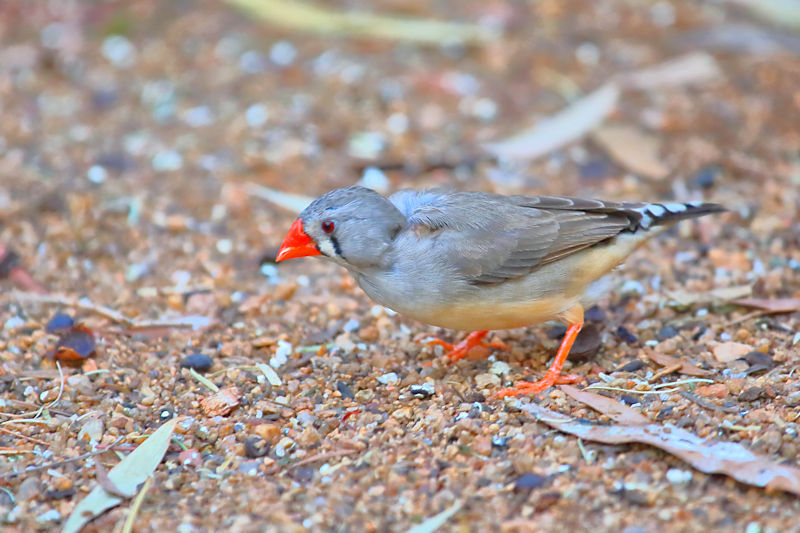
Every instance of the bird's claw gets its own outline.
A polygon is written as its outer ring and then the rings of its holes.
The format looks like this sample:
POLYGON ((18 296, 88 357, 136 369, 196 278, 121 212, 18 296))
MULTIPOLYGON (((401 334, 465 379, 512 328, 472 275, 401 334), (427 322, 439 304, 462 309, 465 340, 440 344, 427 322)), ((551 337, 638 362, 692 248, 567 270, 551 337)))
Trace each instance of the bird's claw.
POLYGON ((546 375, 541 380, 534 382, 521 381, 516 383, 514 387, 501 389, 494 394, 491 398, 496 399, 526 395, 527 396, 534 396, 546 390, 554 385, 565 384, 574 384, 582 381, 583 377, 575 375, 563 375, 554 377, 546 375))
POLYGON ((481 347, 487 350, 490 348, 495 348, 504 350, 508 350, 510 347, 498 339, 494 339, 490 342, 484 342, 483 339, 488 332, 486 331, 471 332, 465 339, 456 344, 449 343, 438 338, 429 340, 426 344, 442 346, 447 351, 444 356, 451 363, 455 362, 467 356, 473 348, 481 347))

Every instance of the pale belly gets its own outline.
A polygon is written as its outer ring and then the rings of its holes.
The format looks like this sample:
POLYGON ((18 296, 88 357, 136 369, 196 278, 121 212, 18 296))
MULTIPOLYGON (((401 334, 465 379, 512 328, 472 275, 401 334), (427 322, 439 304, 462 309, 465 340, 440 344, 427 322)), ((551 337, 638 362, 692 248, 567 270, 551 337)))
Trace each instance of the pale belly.
POLYGON ((373 300, 404 315, 426 324, 452 329, 469 331, 509 329, 523 327, 551 320, 574 320, 572 309, 579 304, 587 304, 586 296, 587 288, 623 261, 645 238, 637 235, 615 240, 614 246, 603 246, 590 248, 541 267, 527 276, 491 285, 472 285, 444 276, 437 278, 430 271, 420 270, 416 276, 405 275, 393 278, 357 279, 362 287, 373 300))

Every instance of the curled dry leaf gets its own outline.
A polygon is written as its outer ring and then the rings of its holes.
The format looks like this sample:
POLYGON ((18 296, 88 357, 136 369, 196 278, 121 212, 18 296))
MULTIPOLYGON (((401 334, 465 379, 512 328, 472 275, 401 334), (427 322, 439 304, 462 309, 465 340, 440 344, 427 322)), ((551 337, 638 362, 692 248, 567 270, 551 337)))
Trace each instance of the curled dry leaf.
POLYGON ((542 422, 558 430, 586 440, 610 444, 639 443, 652 445, 685 461, 701 472, 725 474, 742 483, 755 486, 781 490, 800 495, 800 469, 783 465, 756 454, 739 444, 731 442, 709 442, 694 434, 670 424, 664 426, 653 424, 628 426, 624 425, 605 425, 587 424, 534 404, 524 404, 519 401, 517 407, 529 413, 542 422))
POLYGON ((598 394, 580 390, 574 387, 567 385, 563 385, 558 388, 574 399, 585 404, 601 413, 606 415, 616 422, 626 425, 635 425, 648 424, 650 421, 636 410, 621 403, 611 398, 598 394))
POLYGON ((207 416, 225 416, 231 413, 239 404, 241 395, 239 389, 234 386, 222 388, 214 394, 201 400, 200 405, 207 416))
POLYGON ((79 364, 88 358, 95 354, 95 341, 93 332, 87 327, 80 324, 77 324, 66 330, 58 340, 54 349, 47 353, 47 357, 70 364, 79 364))

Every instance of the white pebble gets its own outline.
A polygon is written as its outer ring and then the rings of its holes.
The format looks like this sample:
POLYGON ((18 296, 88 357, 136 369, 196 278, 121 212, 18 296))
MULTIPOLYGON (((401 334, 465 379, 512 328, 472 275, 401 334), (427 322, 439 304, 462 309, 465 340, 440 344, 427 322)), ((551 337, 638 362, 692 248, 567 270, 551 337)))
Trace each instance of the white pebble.
POLYGON ((388 193, 391 184, 385 173, 380 168, 370 166, 366 167, 361 178, 357 184, 374 190, 382 194, 388 193))
POLYGON ((282 340, 278 340, 278 347, 274 355, 270 360, 270 365, 275 368, 279 368, 283 365, 288 361, 288 356, 293 352, 293 348, 292 344, 286 341, 282 340))
POLYGON ((222 254, 226 255, 230 253, 233 249, 233 242, 229 239, 221 239, 216 243, 216 247, 218 251, 222 254))
POLYGON ((183 162, 181 155, 177 152, 173 150, 167 150, 158 153, 153 157, 152 162, 153 168, 158 172, 176 171, 182 168, 183 162))
POLYGON ((270 49, 270 60, 277 65, 285 67, 291 64, 295 59, 297 55, 297 50, 289 41, 278 41, 270 49))
POLYGON ((268 112, 266 106, 262 104, 254 104, 249 106, 245 113, 245 117, 248 124, 251 128, 258 128, 264 125, 268 119, 268 112))
POLYGON ((396 373, 392 372, 378 377, 377 380, 381 383, 385 385, 394 384, 398 382, 399 378, 396 373))
POLYGON ((94 165, 89 168, 87 174, 87 178, 92 182, 97 184, 101 184, 106 180, 107 176, 107 172, 105 168, 99 165, 94 165))
POLYGON ((102 45, 102 54, 107 59, 115 66, 121 68, 128 68, 134 65, 136 57, 136 51, 133 45, 128 39, 123 36, 117 35, 112 35, 105 39, 102 45))
POLYGON ((674 468, 667 470, 666 479, 672 484, 678 485, 679 484, 685 484, 691 481, 693 476, 691 471, 674 468))
POLYGON ((491 373, 499 376, 504 375, 509 373, 511 369, 507 363, 503 361, 496 361, 491 364, 489 371, 491 373))
POLYGON ((5 322, 4 326, 4 330, 12 331, 20 328, 26 324, 24 320, 17 316, 15 316, 10 318, 5 322))

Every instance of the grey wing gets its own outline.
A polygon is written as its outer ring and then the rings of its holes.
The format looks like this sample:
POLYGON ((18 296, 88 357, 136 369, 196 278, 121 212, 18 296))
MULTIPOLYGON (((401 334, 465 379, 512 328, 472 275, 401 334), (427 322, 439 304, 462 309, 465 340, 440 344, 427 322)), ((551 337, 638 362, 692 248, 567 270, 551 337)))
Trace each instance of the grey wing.
POLYGON ((411 227, 417 231, 424 230, 437 256, 457 273, 473 284, 485 284, 496 283, 526 275, 541 266, 616 235, 630 225, 630 220, 622 215, 610 213, 594 213, 583 211, 603 203, 576 201, 554 197, 511 197, 482 193, 448 193, 440 191, 401 191, 389 198, 405 215, 411 227))

